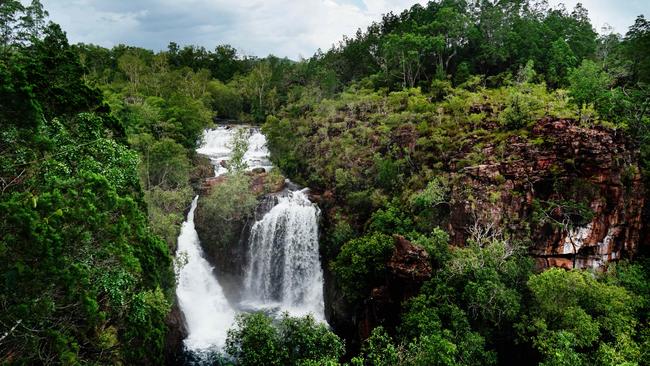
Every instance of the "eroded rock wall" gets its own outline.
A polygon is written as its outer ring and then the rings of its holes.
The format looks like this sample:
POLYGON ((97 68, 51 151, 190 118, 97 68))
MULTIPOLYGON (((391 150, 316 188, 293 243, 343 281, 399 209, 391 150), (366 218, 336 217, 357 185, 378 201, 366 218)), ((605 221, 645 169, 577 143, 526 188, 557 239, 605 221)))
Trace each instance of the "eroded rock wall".
POLYGON ((488 145, 483 150, 487 163, 458 170, 454 175, 449 229, 454 245, 463 245, 474 236, 509 233, 515 238, 530 238, 529 246, 531 255, 535 256, 539 268, 554 266, 568 268, 600 268, 610 261, 632 256, 637 252, 642 223, 641 217, 645 199, 643 186, 637 163, 637 152, 626 138, 616 130, 599 127, 587 128, 579 126, 575 121, 546 118, 537 123, 528 137, 511 136, 498 152, 495 145, 488 145))

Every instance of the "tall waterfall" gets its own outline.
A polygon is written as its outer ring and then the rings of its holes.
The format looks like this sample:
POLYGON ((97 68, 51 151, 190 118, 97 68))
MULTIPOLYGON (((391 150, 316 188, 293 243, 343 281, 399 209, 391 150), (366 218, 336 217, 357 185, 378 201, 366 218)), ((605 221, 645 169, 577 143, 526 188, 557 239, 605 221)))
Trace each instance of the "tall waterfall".
POLYGON ((294 191, 278 197, 278 203, 252 227, 249 243, 249 263, 245 283, 245 298, 255 307, 275 307, 295 315, 311 313, 318 319, 324 320, 323 291, 323 274, 319 259, 318 226, 319 209, 309 201, 304 191, 294 191))
POLYGON ((212 266, 204 258, 197 233, 194 226, 194 212, 197 205, 198 195, 193 201, 186 221, 182 226, 178 241, 176 264, 180 270, 176 292, 180 308, 184 314, 188 336, 184 342, 187 349, 197 352, 223 348, 227 330, 233 325, 235 312, 224 295, 223 290, 214 275, 212 266))
MULTIPOLYGON (((180 269, 178 275, 177 296, 180 308, 185 317, 188 336, 184 341, 186 348, 202 360, 202 354, 221 350, 224 345, 228 329, 232 326, 237 312, 261 310, 286 311, 295 315, 311 313, 319 320, 324 320, 323 291, 323 275, 319 259, 318 234, 319 209, 310 201, 304 191, 286 191, 276 197, 277 203, 252 227, 249 242, 248 267, 241 293, 244 302, 231 306, 213 272, 213 268, 204 257, 194 223, 194 213, 199 197, 194 198, 187 219, 183 224, 178 240, 178 247, 175 263, 180 269)), ((248 149, 244 156, 249 171, 257 168, 272 169, 265 137, 258 129, 248 127, 223 126, 204 132, 203 144, 196 152, 209 157, 215 168, 215 177, 228 173, 227 165, 232 154, 231 143, 237 129, 246 128, 248 132, 248 149)))

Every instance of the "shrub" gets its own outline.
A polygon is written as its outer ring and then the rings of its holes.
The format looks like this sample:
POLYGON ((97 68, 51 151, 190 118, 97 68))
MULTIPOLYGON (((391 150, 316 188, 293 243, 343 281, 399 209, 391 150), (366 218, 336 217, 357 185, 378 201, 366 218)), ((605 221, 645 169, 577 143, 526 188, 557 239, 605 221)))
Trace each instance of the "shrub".
POLYGON ((343 353, 344 349, 342 341, 322 323, 317 323, 312 316, 296 318, 284 313, 279 320, 274 322, 272 318, 262 313, 242 314, 238 315, 235 327, 229 330, 226 342, 226 352, 236 360, 238 365, 246 366, 269 365, 267 366, 317 365, 334 364, 343 353))
POLYGON ((341 251, 331 265, 334 272, 347 299, 352 302, 357 301, 366 296, 372 285, 382 279, 386 272, 386 263, 392 254, 394 247, 394 239, 390 236, 380 233, 374 233, 360 238, 354 239, 343 245, 341 251))
POLYGON ((257 198, 250 188, 250 177, 242 173, 227 175, 225 179, 212 187, 209 194, 200 199, 196 215, 197 227, 201 227, 204 230, 209 230, 209 237, 218 239, 218 241, 211 244, 212 245, 221 246, 236 243, 241 232, 241 227, 252 214, 257 204, 257 198))

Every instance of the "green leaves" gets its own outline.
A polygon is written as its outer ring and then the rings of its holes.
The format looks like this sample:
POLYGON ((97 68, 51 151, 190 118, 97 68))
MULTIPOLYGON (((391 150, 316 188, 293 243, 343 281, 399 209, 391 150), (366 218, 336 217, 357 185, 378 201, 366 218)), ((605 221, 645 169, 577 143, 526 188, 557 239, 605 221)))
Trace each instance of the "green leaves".
POLYGON ((412 33, 405 33, 403 34, 388 34, 382 46, 385 57, 390 63, 387 77, 394 75, 399 76, 403 88, 410 88, 414 87, 419 79, 422 72, 425 55, 433 51, 438 50, 444 46, 444 39, 440 36, 434 37, 412 33))
POLYGON ((583 60, 581 64, 578 68, 571 70, 568 77, 570 85, 569 90, 569 95, 573 103, 579 108, 591 104, 593 104, 602 115, 607 115, 608 110, 606 109, 609 95, 608 91, 612 81, 611 77, 594 62, 590 60, 583 60))
MULTIPOLYGON (((103 176, 82 171, 75 177, 49 182, 52 191, 39 194, 37 205, 28 195, 16 193, 2 200, 2 232, 7 234, 1 240, 7 251, 0 254, 0 273, 12 281, 2 281, 2 293, 12 295, 2 299, 2 322, 9 321, 29 309, 29 317, 21 317, 27 326, 36 329, 60 330, 72 339, 85 339, 85 334, 107 320, 128 329, 124 316, 130 316, 130 311, 125 305, 135 289, 144 289, 164 283, 171 276, 169 255, 165 246, 160 247, 157 240, 143 235, 147 226, 146 219, 131 199, 118 196, 113 186, 103 176), (31 299, 51 302, 52 307, 43 307, 31 299), (20 265, 21 261, 30 265, 20 265)), ((26 333, 26 347, 39 347, 40 340, 26 333)), ((134 351, 139 347, 136 343, 142 341, 141 346, 148 348, 152 346, 145 337, 130 345, 134 351)), ((157 327, 164 327, 163 322, 166 312, 158 312, 153 316, 158 322, 157 327)), ((24 347, 13 343, 21 337, 11 339, 7 346, 18 350, 24 347)), ((18 353, 27 360, 38 355, 18 353)), ((86 345, 86 350, 94 347, 92 343, 86 345)), ((167 303, 164 297, 158 304, 167 303)))
POLYGON ((331 264, 331 268, 335 273, 348 300, 353 303, 367 296, 371 286, 383 278, 386 270, 385 266, 387 261, 392 254, 394 246, 394 239, 389 235, 378 233, 373 233, 360 238, 354 239, 344 244, 335 260, 331 264))
POLYGON ((337 364, 338 358, 342 356, 344 349, 342 341, 322 323, 316 323, 311 315, 300 318, 290 317, 286 312, 277 321, 262 313, 255 313, 238 315, 235 327, 229 330, 225 349, 228 354, 236 359, 238 365, 247 366, 267 365, 271 366, 312 365, 337 364))
POLYGON ((631 338, 635 333, 636 320, 634 314, 637 304, 634 297, 622 287, 598 281, 593 274, 585 271, 567 271, 560 269, 550 269, 540 274, 532 276, 528 282, 533 301, 529 318, 526 325, 534 346, 542 353, 544 364, 555 365, 590 363, 600 359, 606 359, 616 354, 620 362, 639 362, 638 346, 631 338), (601 349, 599 355, 588 351, 595 348, 601 349))
POLYGON ((241 128, 236 131, 233 136, 231 141, 229 143, 229 147, 231 148, 232 152, 230 160, 228 161, 229 165, 229 174, 243 174, 248 167, 244 157, 249 146, 248 143, 248 135, 249 131, 245 128, 241 128))

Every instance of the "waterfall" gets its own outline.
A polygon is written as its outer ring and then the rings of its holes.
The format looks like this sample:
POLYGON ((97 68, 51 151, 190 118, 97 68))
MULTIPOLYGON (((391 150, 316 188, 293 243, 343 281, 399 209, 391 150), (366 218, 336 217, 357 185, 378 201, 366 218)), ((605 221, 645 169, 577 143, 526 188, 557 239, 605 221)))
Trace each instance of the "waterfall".
POLYGON ((319 257, 318 234, 318 224, 319 210, 308 198, 304 191, 292 191, 280 196, 276 205, 252 226, 249 244, 249 263, 245 281, 245 296, 249 306, 256 308, 274 308, 296 315, 311 313, 319 320, 324 320, 323 291, 323 275, 319 257))
POLYGON ((273 168, 269 158, 269 152, 266 146, 266 138, 257 128, 226 126, 221 126, 214 129, 206 130, 203 137, 203 145, 197 151, 198 153, 209 157, 215 169, 215 176, 219 176, 228 172, 227 164, 230 159, 232 152, 231 142, 234 137, 236 132, 241 129, 247 129, 248 137, 248 148, 244 156, 248 171, 258 168, 263 168, 267 171, 273 168))
POLYGON ((212 266, 204 258, 197 233, 194 226, 194 212, 197 206, 198 196, 193 201, 187 219, 182 225, 181 232, 178 238, 178 244, 176 260, 176 267, 180 268, 176 293, 180 308, 185 317, 188 336, 184 341, 186 349, 199 353, 204 351, 219 350, 224 346, 227 330, 233 325, 235 312, 227 300, 220 285, 214 275, 212 266))
MULTIPOLYGON (((186 221, 182 225, 175 262, 178 272, 177 295, 179 306, 185 318, 188 335, 184 342, 186 348, 202 363, 209 364, 209 352, 222 351, 227 335, 227 330, 233 325, 236 312, 264 310, 286 311, 294 315, 313 314, 316 319, 324 321, 323 288, 323 275, 319 259, 318 232, 319 208, 309 200, 304 190, 288 190, 274 198, 276 203, 251 229, 248 252, 249 265, 245 276, 241 297, 244 301, 232 307, 213 272, 213 268, 204 257, 194 223, 194 213, 198 200, 198 195, 193 201, 186 221)), ((249 172, 259 167, 267 171, 273 168, 270 161, 265 136, 256 128, 236 126, 221 126, 215 129, 206 130, 203 137, 203 144, 196 152, 209 157, 215 168, 215 176, 226 174, 229 160, 232 154, 231 142, 237 129, 247 129, 248 148, 244 156, 249 172)))

